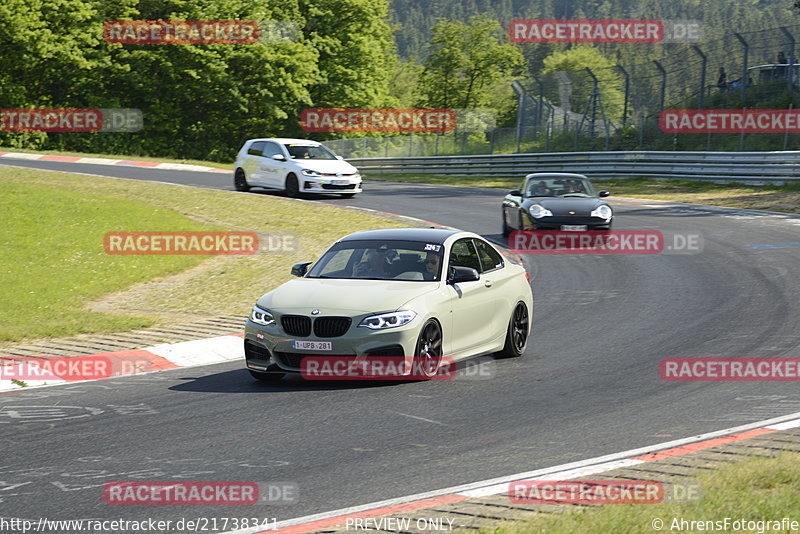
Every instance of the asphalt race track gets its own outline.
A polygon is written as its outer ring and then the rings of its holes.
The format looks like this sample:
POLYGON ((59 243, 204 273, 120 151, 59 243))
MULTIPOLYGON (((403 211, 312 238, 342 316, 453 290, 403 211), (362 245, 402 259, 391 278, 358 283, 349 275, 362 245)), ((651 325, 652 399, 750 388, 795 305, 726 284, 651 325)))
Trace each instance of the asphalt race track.
MULTIPOLYGON (((0 499, 3 517, 65 519, 96 518, 157 519, 247 517, 286 519, 551 466, 717 430, 800 411, 800 392, 793 382, 665 382, 658 375, 661 358, 701 356, 800 357, 800 217, 697 207, 647 207, 655 203, 622 201, 609 198, 616 211, 615 230, 652 230, 701 234, 705 248, 697 254, 619 255, 528 255, 524 258, 533 282, 535 310, 533 333, 524 358, 484 362, 493 377, 396 384, 315 383, 287 380, 275 385, 254 382, 241 364, 222 364, 0 395, 0 499), (104 482, 127 481, 217 480, 297 483, 301 494, 296 504, 277 506, 108 506, 101 499, 104 482), (35 413, 47 407, 54 421, 22 423, 8 413, 35 413), (755 248, 746 246, 795 242, 786 248, 755 248)), ((371 183, 355 199, 320 198, 329 204, 357 206, 409 215, 473 231, 500 243, 500 190, 371 183)), ((169 182, 233 190, 230 175, 5 159, 0 164, 169 182)))

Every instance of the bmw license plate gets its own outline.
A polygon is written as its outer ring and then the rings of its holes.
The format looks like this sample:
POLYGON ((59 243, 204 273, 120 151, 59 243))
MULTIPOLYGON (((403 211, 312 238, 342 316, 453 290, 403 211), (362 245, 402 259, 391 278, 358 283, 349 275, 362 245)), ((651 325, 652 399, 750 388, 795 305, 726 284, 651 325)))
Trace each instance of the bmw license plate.
POLYGON ((307 341, 293 340, 292 343, 292 348, 297 349, 304 350, 327 351, 332 351, 332 342, 312 341, 307 341))
POLYGON ((347 185, 350 183, 349 180, 333 180, 332 183, 334 185, 347 185))
POLYGON ((586 231, 588 227, 587 225, 562 225, 561 228, 562 231, 586 231))

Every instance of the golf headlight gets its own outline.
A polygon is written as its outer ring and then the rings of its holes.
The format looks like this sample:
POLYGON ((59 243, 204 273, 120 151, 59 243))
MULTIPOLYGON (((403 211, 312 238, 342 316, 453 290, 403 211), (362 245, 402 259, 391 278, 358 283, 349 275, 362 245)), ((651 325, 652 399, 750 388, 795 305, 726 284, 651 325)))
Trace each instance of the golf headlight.
POLYGON ((417 314, 412 311, 397 311, 399 312, 394 312, 376 315, 367 317, 360 322, 359 327, 366 327, 375 330, 399 327, 407 324, 415 318, 417 314))
POLYGON ((306 176, 316 177, 321 176, 321 173, 317 171, 308 169, 302 169, 302 174, 306 176))
POLYGON ((601 205, 590 213, 591 216, 601 218, 606 220, 611 219, 612 215, 612 209, 607 205, 601 205))
POLYGON ((533 204, 529 209, 530 216, 534 218, 539 218, 553 216, 553 213, 549 210, 538 204, 533 204))
POLYGON ((265 326, 269 326, 275 324, 274 316, 268 311, 260 308, 258 306, 254 306, 251 312, 250 316, 250 320, 255 323, 265 326))

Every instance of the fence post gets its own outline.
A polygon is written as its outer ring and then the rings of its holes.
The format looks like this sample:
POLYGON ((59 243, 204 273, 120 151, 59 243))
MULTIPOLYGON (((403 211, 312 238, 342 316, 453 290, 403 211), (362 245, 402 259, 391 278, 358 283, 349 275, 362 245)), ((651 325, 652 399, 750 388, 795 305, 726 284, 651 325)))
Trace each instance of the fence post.
POLYGON ((586 72, 592 77, 593 85, 591 99, 591 121, 589 134, 591 138, 594 138, 596 134, 596 123, 597 101, 600 97, 599 91, 598 80, 590 67, 585 67, 586 72))
POLYGON ((513 89, 518 96, 518 105, 516 125, 516 135, 517 147, 516 152, 520 153, 521 131, 523 122, 525 98, 526 94, 525 90, 517 80, 514 80, 511 85, 513 89))
POLYGON ((494 151, 495 133, 496 129, 493 128, 490 132, 490 155, 492 155, 494 151))
MULTIPOLYGON (((783 149, 785 151, 787 150, 788 144, 789 128, 787 127, 784 134, 783 149)), ((793 108, 793 103, 789 103, 789 109, 790 115, 793 108)))
POLYGON ((741 91, 742 106, 746 105, 746 90, 749 80, 748 67, 749 43, 737 32, 733 34, 743 46, 743 64, 742 68, 741 91))
POLYGON ((616 67, 623 75, 625 79, 625 85, 624 104, 622 120, 622 126, 625 127, 627 122, 627 118, 629 102, 629 96, 630 82, 629 75, 625 68, 621 65, 617 65, 616 67))
POLYGON ((533 77, 539 87, 539 98, 537 104, 537 119, 536 134, 540 134, 541 132, 543 106, 544 96, 544 85, 540 77, 537 75, 533 77))
POLYGON ((413 133, 408 136, 409 138, 409 151, 408 155, 409 157, 413 157, 413 133))
POLYGON ((658 69, 661 74, 661 84, 659 102, 659 114, 664 108, 666 87, 666 82, 667 72, 659 61, 653 60, 654 63, 658 69))
POLYGON ((707 57, 697 45, 692 45, 693 50, 700 56, 702 62, 701 73, 699 108, 697 109, 704 109, 705 107, 704 100, 705 102, 705 91, 707 67, 707 57))
POLYGON ((795 45, 795 40, 793 36, 786 27, 780 27, 780 29, 788 39, 790 44, 789 57, 789 67, 786 68, 785 71, 787 78, 787 90, 791 93, 793 83, 792 76, 794 68, 795 59, 794 55, 795 45))

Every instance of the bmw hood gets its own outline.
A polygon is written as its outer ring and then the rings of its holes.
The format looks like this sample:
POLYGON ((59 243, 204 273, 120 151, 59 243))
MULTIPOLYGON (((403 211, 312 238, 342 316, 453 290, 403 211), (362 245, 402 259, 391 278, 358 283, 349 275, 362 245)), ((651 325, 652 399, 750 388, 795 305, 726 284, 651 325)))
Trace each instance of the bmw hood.
POLYGON ((441 282, 407 281, 384 281, 357 279, 335 279, 300 278, 287 282, 261 297, 257 302, 258 306, 282 314, 287 313, 309 315, 312 310, 319 309, 321 316, 340 315, 353 315, 396 310, 409 301, 438 288, 441 282))
POLYGON ((559 216, 574 215, 579 215, 589 216, 592 210, 607 203, 594 197, 588 198, 581 198, 577 197, 561 198, 535 197, 527 200, 524 207, 528 208, 534 204, 539 204, 552 212, 554 216, 559 216))
POLYGON ((334 174, 338 173, 345 174, 353 174, 359 172, 353 165, 341 160, 324 160, 302 159, 291 160, 293 163, 302 168, 311 170, 326 174, 334 174))

